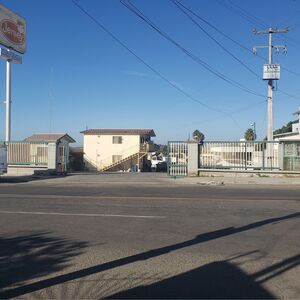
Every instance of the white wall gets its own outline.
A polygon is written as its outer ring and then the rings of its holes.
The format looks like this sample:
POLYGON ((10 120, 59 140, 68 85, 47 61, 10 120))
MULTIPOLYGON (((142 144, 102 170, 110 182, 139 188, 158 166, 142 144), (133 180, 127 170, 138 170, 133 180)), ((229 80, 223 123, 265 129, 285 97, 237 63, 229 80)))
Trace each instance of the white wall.
POLYGON ((299 132, 299 123, 295 123, 293 124, 292 125, 292 132, 299 132))
POLYGON ((99 170, 106 166, 112 164, 112 155, 122 155, 122 158, 125 158, 140 151, 140 136, 138 135, 84 135, 83 141, 84 153, 84 159, 87 164, 93 166, 99 170), (122 136, 122 144, 112 144, 113 136, 122 136))
POLYGON ((277 138, 274 140, 280 140, 278 141, 285 140, 292 140, 299 141, 300 139, 300 135, 298 134, 294 134, 296 135, 290 135, 277 138))

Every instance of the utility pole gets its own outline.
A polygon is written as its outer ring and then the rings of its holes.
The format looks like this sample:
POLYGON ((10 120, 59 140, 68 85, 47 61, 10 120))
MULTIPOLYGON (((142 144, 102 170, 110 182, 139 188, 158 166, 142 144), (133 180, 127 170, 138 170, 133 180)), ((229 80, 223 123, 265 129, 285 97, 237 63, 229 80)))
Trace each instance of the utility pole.
POLYGON ((272 45, 272 34, 279 33, 287 33, 289 29, 285 28, 285 29, 270 28, 265 31, 261 31, 253 30, 254 34, 269 34, 269 42, 267 46, 256 46, 252 48, 255 55, 257 52, 257 48, 268 48, 268 64, 265 64, 264 67, 263 79, 268 81, 267 108, 268 106, 268 117, 267 140, 269 141, 273 141, 273 91, 274 87, 273 84, 273 80, 278 80, 280 77, 280 65, 274 64, 272 59, 273 49, 274 49, 276 54, 278 54, 280 48, 283 49, 283 53, 286 54, 288 48, 284 45, 272 45))
POLYGON ((256 138, 256 123, 254 122, 249 125, 252 126, 253 128, 254 139, 253 139, 255 142, 256 138))

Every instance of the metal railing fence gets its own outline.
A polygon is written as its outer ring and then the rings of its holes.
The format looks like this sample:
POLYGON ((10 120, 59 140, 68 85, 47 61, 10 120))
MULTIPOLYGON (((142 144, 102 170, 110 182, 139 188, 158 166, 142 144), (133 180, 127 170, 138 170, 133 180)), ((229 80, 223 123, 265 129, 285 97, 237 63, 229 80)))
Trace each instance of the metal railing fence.
POLYGON ((200 169, 217 169, 260 170, 267 170, 280 169, 280 161, 279 157, 281 144, 277 141, 272 142, 262 141, 253 141, 249 142, 241 141, 236 142, 222 141, 218 142, 212 141, 202 143, 204 144, 200 146, 200 169))
POLYGON ((175 141, 172 141, 168 142, 168 175, 173 176, 186 176, 187 174, 187 167, 188 155, 187 142, 175 141))

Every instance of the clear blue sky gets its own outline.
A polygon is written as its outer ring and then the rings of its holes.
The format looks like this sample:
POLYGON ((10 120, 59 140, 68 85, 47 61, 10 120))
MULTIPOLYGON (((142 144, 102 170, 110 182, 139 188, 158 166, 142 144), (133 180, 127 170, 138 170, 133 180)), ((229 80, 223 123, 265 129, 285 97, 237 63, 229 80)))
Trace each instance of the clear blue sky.
MULTIPOLYGON (((82 138, 80 131, 86 128, 153 128, 157 135, 156 142, 164 143, 170 140, 185 140, 196 128, 204 133, 207 140, 235 140, 241 138, 251 122, 256 122, 258 137, 263 138, 266 134, 266 98, 247 93, 225 82, 202 67, 147 25, 117 0, 78 0, 80 5, 114 34, 135 53, 177 87, 198 101, 214 109, 210 109, 188 98, 159 77, 121 46, 75 6, 71 0, 4 0, 0 2, 27 19, 27 49, 22 65, 13 65, 12 100, 12 140, 20 140, 36 132, 67 132, 81 144, 82 138)), ((288 53, 285 57, 281 52, 276 59, 288 70, 300 73, 300 0, 254 0, 250 1, 224 0, 181 0, 182 3, 236 41, 250 49, 255 45, 267 45, 267 35, 253 35, 252 28, 263 30, 269 27, 291 27, 290 33, 274 36, 274 44, 288 44, 288 53)), ((267 89, 266 83, 257 78, 210 39, 169 0, 131 0, 135 5, 158 26, 186 49, 218 71, 258 94, 266 95, 267 89)), ((274 130, 294 118, 292 114, 300 106, 300 76, 282 69, 278 89, 298 97, 294 99, 278 91, 274 93, 274 130)), ((261 75, 264 61, 241 48, 198 20, 201 25, 228 51, 237 57, 257 74, 261 75)), ((0 140, 5 138, 5 62, 0 60, 0 140)), ((267 57, 267 50, 259 49, 259 55, 267 57)))

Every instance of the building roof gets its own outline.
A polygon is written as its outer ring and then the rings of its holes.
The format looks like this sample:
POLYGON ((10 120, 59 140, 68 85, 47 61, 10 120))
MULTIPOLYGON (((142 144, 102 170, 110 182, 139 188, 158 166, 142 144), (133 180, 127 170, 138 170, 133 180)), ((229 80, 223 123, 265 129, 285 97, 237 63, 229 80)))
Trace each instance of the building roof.
POLYGON ((290 136, 295 136, 299 135, 299 132, 297 131, 293 131, 295 132, 290 132, 275 134, 274 137, 275 138, 290 136))
POLYGON ((37 133, 39 134, 34 134, 29 137, 25 139, 25 141, 32 142, 36 142, 40 141, 47 142, 56 142, 63 139, 70 143, 75 143, 76 141, 66 133, 37 133))
POLYGON ((81 132, 82 133, 86 135, 147 135, 153 137, 155 137, 156 136, 153 129, 88 129, 81 132))

